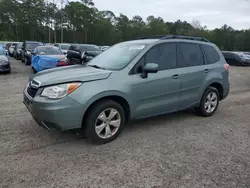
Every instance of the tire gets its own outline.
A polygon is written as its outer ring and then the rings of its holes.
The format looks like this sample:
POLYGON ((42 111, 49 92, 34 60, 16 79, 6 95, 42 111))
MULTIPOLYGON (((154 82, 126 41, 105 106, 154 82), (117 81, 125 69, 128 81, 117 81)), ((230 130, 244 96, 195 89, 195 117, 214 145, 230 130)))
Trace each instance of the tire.
POLYGON ((220 98, 218 90, 216 88, 209 86, 204 92, 200 102, 200 106, 196 108, 195 109, 196 113, 201 116, 205 117, 209 117, 213 115, 216 111, 219 105, 220 98), (209 97, 210 99, 216 96, 216 99, 212 100, 209 100, 209 97), (213 97, 211 98, 210 97, 212 96, 213 94, 213 97), (209 111, 209 107, 210 105, 210 109, 209 111))
POLYGON ((21 57, 21 60, 24 64, 24 58, 21 57))
POLYGON ((33 68, 35 67, 32 67, 33 73, 36 74, 38 72, 33 68))
POLYGON ((103 100, 99 102, 98 102, 88 110, 86 117, 83 122, 83 128, 85 135, 91 143, 96 144, 104 144, 112 141, 116 139, 122 130, 123 127, 125 123, 125 114, 124 110, 121 105, 111 100, 103 100), (117 113, 114 117, 110 119, 109 120, 105 117, 109 117, 109 115, 108 111, 111 111, 112 109, 113 114, 117 113), (116 122, 114 121, 119 122, 116 126, 116 127, 108 123, 111 122, 116 122), (105 119, 107 123, 103 123, 105 122, 100 119, 105 119), (99 131, 100 133, 98 135, 98 129, 95 127, 99 127, 99 131), (103 115, 104 111, 108 113, 103 115), (109 133, 111 134, 107 134, 107 132, 109 133), (118 126, 119 123, 119 128, 118 126))

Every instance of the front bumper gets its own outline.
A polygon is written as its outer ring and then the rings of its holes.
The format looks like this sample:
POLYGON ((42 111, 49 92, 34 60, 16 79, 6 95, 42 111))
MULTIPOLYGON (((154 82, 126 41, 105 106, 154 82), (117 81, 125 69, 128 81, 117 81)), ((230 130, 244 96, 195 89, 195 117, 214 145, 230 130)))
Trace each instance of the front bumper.
POLYGON ((41 126, 49 130, 50 131, 62 131, 80 128, 82 127, 82 121, 85 110, 86 110, 85 107, 67 96, 62 99, 58 100, 50 100, 39 96, 35 96, 34 99, 28 95, 26 88, 24 91, 23 102, 37 123, 41 126))
POLYGON ((10 64, 3 64, 5 65, 0 65, 0 72, 10 72, 11 70, 10 64))

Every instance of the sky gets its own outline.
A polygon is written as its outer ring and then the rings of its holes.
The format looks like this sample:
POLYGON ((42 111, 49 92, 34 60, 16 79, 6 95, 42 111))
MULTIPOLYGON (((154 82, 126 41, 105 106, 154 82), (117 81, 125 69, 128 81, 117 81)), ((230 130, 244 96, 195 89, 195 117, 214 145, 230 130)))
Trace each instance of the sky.
POLYGON ((250 29, 250 0, 128 0, 124 1, 120 0, 93 0, 95 7, 101 10, 109 10, 113 12, 118 16, 121 12, 131 18, 135 15, 139 15, 145 20, 148 16, 152 15, 156 17, 162 17, 165 21, 169 21, 173 22, 179 19, 183 21, 191 22, 194 20, 199 20, 202 26, 206 25, 208 29, 220 28, 225 24, 229 25, 235 29, 250 29))

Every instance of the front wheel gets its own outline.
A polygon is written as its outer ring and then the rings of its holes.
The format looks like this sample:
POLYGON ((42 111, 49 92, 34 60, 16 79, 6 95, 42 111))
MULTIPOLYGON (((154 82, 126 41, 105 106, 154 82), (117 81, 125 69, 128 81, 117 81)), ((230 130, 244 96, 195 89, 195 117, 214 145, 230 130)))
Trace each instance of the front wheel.
POLYGON ((204 93, 201 100, 200 105, 199 107, 194 110, 199 114, 197 115, 200 115, 206 117, 212 116, 214 114, 218 107, 219 103, 219 93, 217 89, 211 86, 207 88, 204 93))
POLYGON ((121 131, 124 125, 125 121, 125 114, 124 110, 121 105, 111 100, 104 100, 94 104, 94 105, 87 113, 86 118, 84 121, 83 127, 85 132, 86 137, 93 143, 96 144, 104 144, 112 141, 117 138, 121 131))

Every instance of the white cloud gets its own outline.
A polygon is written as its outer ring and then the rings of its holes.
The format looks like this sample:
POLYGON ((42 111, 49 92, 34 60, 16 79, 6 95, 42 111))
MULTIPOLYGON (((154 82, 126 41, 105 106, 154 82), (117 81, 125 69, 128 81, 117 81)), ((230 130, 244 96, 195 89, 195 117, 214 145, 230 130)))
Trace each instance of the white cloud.
POLYGON ((179 19, 185 21, 191 22, 195 19, 200 21, 202 25, 206 25, 208 28, 212 29, 218 27, 220 27, 224 24, 230 25, 235 29, 246 29, 250 28, 250 0, 172 0, 174 1, 166 0, 129 0, 125 1, 117 0, 94 0, 96 7, 100 10, 109 10, 113 11, 118 16, 121 12, 131 18, 135 15, 140 15, 145 19, 148 15, 153 15, 157 17, 162 17, 166 21, 175 21, 179 19))

